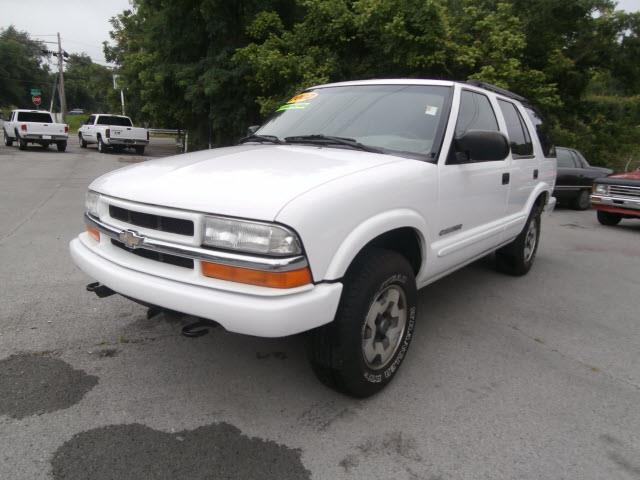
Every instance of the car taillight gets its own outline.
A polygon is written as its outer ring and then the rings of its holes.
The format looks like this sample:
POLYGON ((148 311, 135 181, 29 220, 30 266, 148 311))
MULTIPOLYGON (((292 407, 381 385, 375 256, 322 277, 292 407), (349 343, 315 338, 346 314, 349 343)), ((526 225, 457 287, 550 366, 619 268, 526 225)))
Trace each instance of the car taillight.
POLYGON ((65 133, 68 133, 69 129, 68 125, 65 125, 65 130, 64 128, 65 133))
POLYGON ((27 126, 26 124, 22 124, 21 127, 21 131, 27 131, 27 126))
POLYGON ((110 129, 106 129, 105 134, 106 138, 110 138, 110 129))

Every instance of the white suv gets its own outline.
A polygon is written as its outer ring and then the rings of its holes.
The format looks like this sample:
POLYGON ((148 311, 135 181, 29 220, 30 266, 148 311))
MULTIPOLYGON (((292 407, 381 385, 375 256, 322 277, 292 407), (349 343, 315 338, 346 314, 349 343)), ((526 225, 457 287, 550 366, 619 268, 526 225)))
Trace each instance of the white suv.
POLYGON ((546 135, 541 118, 523 98, 487 84, 405 79, 346 82, 312 87, 281 106, 258 130, 241 141, 241 145, 192 153, 130 166, 104 175, 90 184, 86 207, 86 231, 69 244, 76 265, 103 284, 101 294, 113 291, 138 301, 216 321, 229 331, 274 338, 310 330, 308 346, 313 369, 326 384, 350 395, 364 397, 381 390, 396 374, 412 339, 417 318, 417 290, 495 250, 499 269, 514 275, 526 274, 533 264, 539 241, 542 211, 554 208, 555 152, 546 135))

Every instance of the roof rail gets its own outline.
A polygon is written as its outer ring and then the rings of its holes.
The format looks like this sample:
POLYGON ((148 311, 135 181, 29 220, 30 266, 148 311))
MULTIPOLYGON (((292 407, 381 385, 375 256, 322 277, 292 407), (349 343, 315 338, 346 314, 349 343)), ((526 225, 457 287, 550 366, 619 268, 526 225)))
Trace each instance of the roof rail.
POLYGON ((496 86, 492 84, 476 80, 467 80, 465 83, 494 92, 509 98, 528 104, 529 102, 526 98, 510 91, 496 86))

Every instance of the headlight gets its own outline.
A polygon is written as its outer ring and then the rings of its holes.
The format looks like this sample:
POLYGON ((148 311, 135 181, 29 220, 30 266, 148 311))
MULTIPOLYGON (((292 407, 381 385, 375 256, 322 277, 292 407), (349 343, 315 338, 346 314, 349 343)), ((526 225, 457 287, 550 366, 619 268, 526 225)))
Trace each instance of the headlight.
POLYGON ((608 185, 600 184, 595 184, 593 189, 594 193, 598 194, 602 194, 604 195, 608 194, 608 185))
POLYGON ((204 238, 203 243, 207 246, 256 254, 284 256, 301 254, 302 250, 300 241, 296 234, 289 229, 274 224, 262 223, 216 217, 205 217, 204 224, 204 238))
POLYGON ((94 217, 99 218, 98 207, 98 203, 101 196, 97 193, 92 191, 88 191, 86 195, 85 202, 85 211, 89 214, 94 217))

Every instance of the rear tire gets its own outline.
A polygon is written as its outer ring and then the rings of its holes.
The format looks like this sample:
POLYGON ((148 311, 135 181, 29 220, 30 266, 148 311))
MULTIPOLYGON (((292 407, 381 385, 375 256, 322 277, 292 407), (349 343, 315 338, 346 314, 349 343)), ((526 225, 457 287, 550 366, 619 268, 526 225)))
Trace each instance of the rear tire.
POLYGON ((571 201, 571 205, 573 209, 578 210, 585 210, 589 209, 590 205, 590 194, 588 190, 581 190, 579 194, 571 201))
POLYGON ((136 154, 140 155, 144 155, 145 147, 146 146, 134 146, 136 154))
POLYGON ((541 228, 541 209, 535 205, 521 233, 509 244, 496 251, 496 266, 499 271, 514 276, 521 276, 526 274, 531 268, 535 259, 538 247, 541 228))
POLYGON ((360 398, 368 397, 380 391, 393 379, 405 356, 414 334, 417 294, 413 269, 405 258, 396 252, 376 248, 372 248, 360 254, 345 276, 342 295, 334 321, 310 332, 308 339, 308 353, 311 365, 318 378, 326 385, 344 394, 360 398))
POLYGON ((82 134, 80 132, 78 135, 80 147, 83 148, 87 148, 87 143, 83 138, 82 134))
POLYGON ((65 152, 67 147, 67 142, 65 141, 60 141, 62 142, 57 142, 57 150, 60 152, 65 152))
POLYGON ((4 131, 4 144, 9 147, 13 145, 13 139, 11 139, 6 131, 4 131))
POLYGON ((599 210, 597 212, 597 218, 599 222, 603 225, 608 226, 615 226, 620 222, 622 218, 620 215, 599 210))
POLYGON ((103 142, 101 137, 99 136, 97 140, 98 140, 97 144, 98 142, 97 148, 99 153, 106 153, 106 146, 103 142))
POLYGON ((26 150, 27 146, 27 142, 19 137, 18 136, 18 141, 19 149, 22 150, 26 150))

